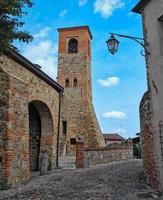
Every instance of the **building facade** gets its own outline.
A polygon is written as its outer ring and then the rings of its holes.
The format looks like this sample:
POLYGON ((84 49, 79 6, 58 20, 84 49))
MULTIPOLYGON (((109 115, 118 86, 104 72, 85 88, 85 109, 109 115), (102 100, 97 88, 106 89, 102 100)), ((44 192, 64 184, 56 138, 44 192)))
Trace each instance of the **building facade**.
POLYGON ((59 33, 59 41, 58 64, 58 83, 64 87, 64 94, 62 99, 61 124, 61 129, 60 154, 75 155, 76 147, 76 140, 81 138, 84 142, 85 147, 100 147, 105 146, 105 144, 95 113, 92 101, 91 64, 91 45, 92 35, 88 26, 82 26, 78 27, 64 28, 58 29, 59 33))
POLYGON ((107 133, 103 134, 106 146, 107 145, 109 145, 114 143, 118 144, 117 143, 119 144, 125 141, 125 138, 124 138, 120 135, 116 133, 114 133, 110 134, 112 133, 106 134, 107 133))
POLYGON ((32 171, 39 171, 42 166, 42 159, 46 154, 47 162, 47 166, 48 170, 54 169, 57 163, 58 141, 60 132, 60 155, 76 155, 76 140, 82 140, 85 147, 100 147, 105 146, 104 140, 94 111, 92 100, 91 77, 91 42, 92 36, 88 27, 84 26, 82 27, 58 29, 60 35, 59 39, 58 72, 58 83, 53 80, 42 71, 39 66, 32 63, 21 55, 11 50, 0 56, 0 188, 14 187, 30 180, 32 176, 32 171), (65 92, 63 92, 65 87, 65 92))
POLYGON ((35 65, 19 54, 11 51, 0 57, 0 188, 14 187, 30 180, 33 171, 37 171, 40 170, 42 156, 45 152, 48 157, 48 169, 50 170, 55 168, 56 147, 58 122, 59 100, 60 93, 63 93, 63 88, 39 69, 39 67, 35 65))
POLYGON ((144 96, 141 102, 140 108, 141 124, 141 138, 143 146, 143 151, 144 165, 147 175, 148 183, 155 188, 159 190, 163 191, 163 0, 140 0, 133 10, 135 12, 142 15, 145 44, 150 54, 146 54, 147 71, 148 85, 148 92, 144 96))

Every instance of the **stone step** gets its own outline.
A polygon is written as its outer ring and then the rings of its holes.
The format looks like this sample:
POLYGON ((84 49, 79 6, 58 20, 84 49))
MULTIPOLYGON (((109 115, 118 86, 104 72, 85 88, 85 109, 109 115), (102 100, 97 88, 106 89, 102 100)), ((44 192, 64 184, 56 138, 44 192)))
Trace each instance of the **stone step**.
POLYGON ((76 161, 76 157, 74 156, 60 156, 59 159, 59 166, 63 168, 64 169, 75 169, 76 167, 75 163, 76 161))
POLYGON ((76 169, 76 165, 74 164, 59 164, 60 167, 64 169, 76 169))
POLYGON ((75 163, 76 159, 76 157, 74 156, 60 156, 59 159, 60 162, 63 163, 75 163))
POLYGON ((64 138, 62 138, 60 142, 59 154, 62 155, 63 155, 64 152, 66 147, 66 139, 64 138))

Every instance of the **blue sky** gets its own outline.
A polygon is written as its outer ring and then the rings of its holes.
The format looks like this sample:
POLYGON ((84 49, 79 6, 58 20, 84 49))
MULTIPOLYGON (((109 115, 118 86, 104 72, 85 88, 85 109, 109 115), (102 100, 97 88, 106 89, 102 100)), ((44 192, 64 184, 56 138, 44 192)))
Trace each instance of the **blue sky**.
POLYGON ((146 72, 144 59, 139 52, 143 49, 138 44, 130 40, 122 38, 117 38, 120 42, 119 50, 117 54, 113 55, 109 54, 105 42, 109 36, 109 32, 113 32, 117 33, 142 37, 141 17, 138 15, 131 12, 131 10, 138 1, 139 0, 63 0, 65 1, 49 0, 44 1, 38 0, 34 0, 34 5, 32 9, 30 9, 28 14, 24 19, 26 23, 24 28, 30 31, 35 38, 33 42, 27 45, 23 44, 18 44, 22 54, 33 62, 41 65, 43 70, 54 79, 56 78, 57 68, 57 59, 58 37, 57 28, 64 27, 87 25, 89 26, 93 35, 92 48, 92 70, 93 92, 93 101, 97 116, 103 133, 110 133, 115 132, 119 133, 126 138, 135 136, 135 133, 139 132, 139 104, 143 93, 147 90, 146 81, 146 72))

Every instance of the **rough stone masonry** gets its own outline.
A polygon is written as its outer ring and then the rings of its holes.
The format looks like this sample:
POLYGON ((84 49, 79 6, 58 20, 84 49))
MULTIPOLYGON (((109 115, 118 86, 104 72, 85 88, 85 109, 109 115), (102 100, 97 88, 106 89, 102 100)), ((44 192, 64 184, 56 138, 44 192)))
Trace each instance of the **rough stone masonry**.
POLYGON ((49 158, 48 163, 48 169, 53 169, 55 166, 56 139, 58 120, 58 107, 59 93, 64 91, 62 87, 46 75, 37 67, 29 61, 20 55, 12 51, 11 51, 1 57, 0 70, 0 187, 5 188, 19 185, 31 179, 31 172, 40 169, 40 159, 45 151, 49 158))
POLYGON ((76 143, 77 139, 82 139, 85 147, 101 147, 105 146, 105 142, 98 123, 93 106, 92 99, 91 67, 91 43, 92 35, 88 26, 82 26, 78 27, 64 28, 58 29, 59 33, 59 42, 58 65, 58 83, 62 85, 65 88, 63 97, 61 119, 62 119, 61 134, 61 143, 63 148, 60 154, 72 155, 76 155, 76 143))
POLYGON ((82 139, 86 147, 101 147, 105 145, 104 141, 94 110, 92 100, 91 75, 91 42, 92 36, 87 25, 80 27, 59 29, 60 36, 59 39, 59 53, 58 80, 59 84, 49 77, 41 70, 39 66, 32 63, 21 55, 11 50, 7 52, 1 57, 0 68, 0 187, 3 188, 17 186, 31 179, 31 175, 33 171, 39 171, 41 166, 42 155, 47 154, 48 158, 48 170, 55 168, 56 146, 58 125, 59 107, 59 97, 63 92, 63 87, 65 87, 65 92, 62 98, 61 121, 60 134, 61 132, 60 149, 60 154, 72 155, 76 155, 76 139, 82 139))

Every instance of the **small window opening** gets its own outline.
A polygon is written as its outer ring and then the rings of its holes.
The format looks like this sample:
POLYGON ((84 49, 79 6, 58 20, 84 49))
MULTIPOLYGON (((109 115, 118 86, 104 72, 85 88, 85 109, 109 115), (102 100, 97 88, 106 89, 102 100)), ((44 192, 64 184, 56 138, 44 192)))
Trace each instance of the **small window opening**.
POLYGON ((163 15, 159 17, 158 21, 162 21, 163 23, 163 15))
POLYGON ((69 79, 66 79, 65 83, 65 87, 69 87, 69 79))
POLYGON ((73 38, 69 40, 68 47, 68 53, 78 53, 78 41, 74 38, 73 38))
POLYGON ((162 56, 163 54, 163 14, 158 20, 158 27, 159 33, 160 43, 159 41, 160 45, 160 52, 162 56))
POLYGON ((67 121, 62 121, 63 129, 63 136, 66 136, 67 134, 67 121))
POLYGON ((70 141, 71 146, 72 145, 76 145, 76 138, 71 138, 70 141))
POLYGON ((74 87, 77 87, 77 79, 75 77, 74 82, 74 87))
POLYGON ((162 156, 162 161, 163 159, 163 122, 161 121, 160 120, 159 125, 160 139, 161 152, 162 156))

